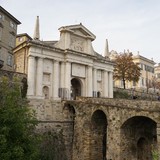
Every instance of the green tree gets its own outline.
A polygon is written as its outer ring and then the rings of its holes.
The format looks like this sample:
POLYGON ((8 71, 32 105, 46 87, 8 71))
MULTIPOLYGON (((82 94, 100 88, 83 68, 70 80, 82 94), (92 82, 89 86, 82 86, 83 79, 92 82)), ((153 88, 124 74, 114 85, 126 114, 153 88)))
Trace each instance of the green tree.
POLYGON ((121 54, 120 54, 116 57, 115 61, 114 74, 114 79, 117 80, 122 80, 123 82, 124 89, 127 87, 125 87, 126 85, 126 81, 129 81, 138 82, 141 72, 140 74, 140 67, 136 64, 133 62, 132 54, 130 53, 131 54, 125 53, 121 54))
POLYGON ((35 117, 33 111, 29 110, 28 103, 26 99, 22 98, 21 93, 21 88, 18 82, 19 81, 10 82, 6 77, 2 77, 0 81, 0 160, 38 160, 39 151, 38 150, 39 145, 38 142, 38 136, 35 136, 34 130, 37 123, 37 121, 35 117))

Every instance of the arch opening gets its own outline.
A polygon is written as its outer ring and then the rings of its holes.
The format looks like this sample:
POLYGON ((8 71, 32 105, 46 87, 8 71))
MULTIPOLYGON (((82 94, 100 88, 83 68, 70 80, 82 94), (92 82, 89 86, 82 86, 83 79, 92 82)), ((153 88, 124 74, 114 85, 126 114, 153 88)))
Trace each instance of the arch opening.
POLYGON ((141 116, 137 116, 133 117, 124 122, 121 128, 121 159, 125 159, 126 156, 129 159, 145 160, 149 160, 152 159, 152 156, 151 153, 154 146, 156 149, 156 141, 157 141, 155 137, 156 137, 156 122, 151 119, 147 117, 141 116))
POLYGON ((73 78, 71 81, 71 99, 76 99, 77 96, 81 96, 82 89, 81 88, 81 84, 80 80, 76 79, 78 78, 73 78))
POLYGON ((91 118, 91 144, 90 142, 91 146, 91 151, 92 149, 91 158, 92 160, 103 159, 101 160, 106 160, 106 155, 107 145, 106 147, 107 141, 107 120, 106 116, 104 112, 100 110, 98 110, 94 112, 91 118))
POLYGON ((49 87, 48 86, 44 86, 43 89, 43 95, 45 99, 49 99, 49 87))

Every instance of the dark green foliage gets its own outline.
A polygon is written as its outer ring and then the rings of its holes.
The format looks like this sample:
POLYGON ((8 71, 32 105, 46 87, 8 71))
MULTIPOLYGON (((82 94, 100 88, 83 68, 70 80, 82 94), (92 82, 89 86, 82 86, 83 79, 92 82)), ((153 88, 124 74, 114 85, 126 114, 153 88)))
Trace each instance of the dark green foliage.
POLYGON ((22 98, 25 98, 27 94, 28 84, 27 83, 27 79, 25 78, 23 78, 21 82, 22 82, 21 92, 22 98))
POLYGON ((2 78, 1 77, 0 84, 0 160, 38 160, 38 136, 34 136, 34 130, 37 123, 37 120, 36 120, 33 112, 29 110, 28 103, 26 99, 22 99, 21 95, 20 86, 18 82, 18 81, 11 82, 10 83, 6 77, 2 78))
POLYGON ((114 98, 119 98, 130 99, 131 97, 126 91, 122 91, 116 90, 118 91, 114 91, 114 98))
POLYGON ((45 133, 42 136, 42 142, 40 148, 40 160, 66 160, 65 147, 63 146, 65 146, 63 137, 62 132, 56 133, 58 132, 53 131, 49 131, 45 133))

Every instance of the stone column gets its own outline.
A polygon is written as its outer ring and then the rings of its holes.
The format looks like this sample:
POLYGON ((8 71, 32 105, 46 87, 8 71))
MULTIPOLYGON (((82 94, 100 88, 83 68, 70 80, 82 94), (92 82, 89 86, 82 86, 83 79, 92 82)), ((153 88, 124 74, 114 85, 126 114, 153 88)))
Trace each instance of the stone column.
POLYGON ((43 59, 39 57, 37 60, 37 64, 36 77, 36 96, 39 96, 39 98, 42 97, 42 86, 43 72, 43 59))
POLYGON ((113 98, 113 73, 111 72, 109 72, 109 98, 113 98))
POLYGON ((66 95, 67 97, 65 98, 70 99, 70 95, 71 81, 71 63, 70 62, 66 62, 65 71, 65 85, 66 95))
POLYGON ((106 71, 102 72, 104 73, 103 76, 103 90, 104 88, 103 92, 104 96, 103 94, 104 97, 109 97, 109 81, 108 72, 106 71))
POLYGON ((30 96, 34 96, 35 94, 35 70, 36 66, 35 61, 35 57, 31 56, 29 56, 28 59, 28 76, 27 74, 28 86, 27 94, 30 98, 30 96))
POLYGON ((87 95, 88 97, 92 97, 92 91, 93 93, 92 84, 92 67, 90 66, 88 66, 87 73, 87 95))
POLYGON ((94 68, 93 76, 94 74, 93 78, 94 76, 94 83, 93 88, 94 86, 93 93, 94 91, 94 96, 97 97, 97 69, 94 68))
POLYGON ((58 97, 59 82, 59 62, 58 61, 54 61, 53 68, 53 81, 52 86, 53 90, 52 97, 55 99, 59 98, 58 97))
MULTIPOLYGON (((159 156, 160 154, 160 123, 157 123, 157 149, 159 156)), ((160 160, 160 155, 159 158, 158 160, 160 160)))

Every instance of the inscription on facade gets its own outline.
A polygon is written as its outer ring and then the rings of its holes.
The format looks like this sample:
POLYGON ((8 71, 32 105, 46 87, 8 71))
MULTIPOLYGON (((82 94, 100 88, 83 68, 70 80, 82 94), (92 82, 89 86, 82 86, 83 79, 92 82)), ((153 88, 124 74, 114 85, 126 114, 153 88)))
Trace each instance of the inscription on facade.
POLYGON ((85 78, 86 73, 85 72, 85 66, 84 65, 76 64, 72 64, 72 76, 75 76, 85 78))

